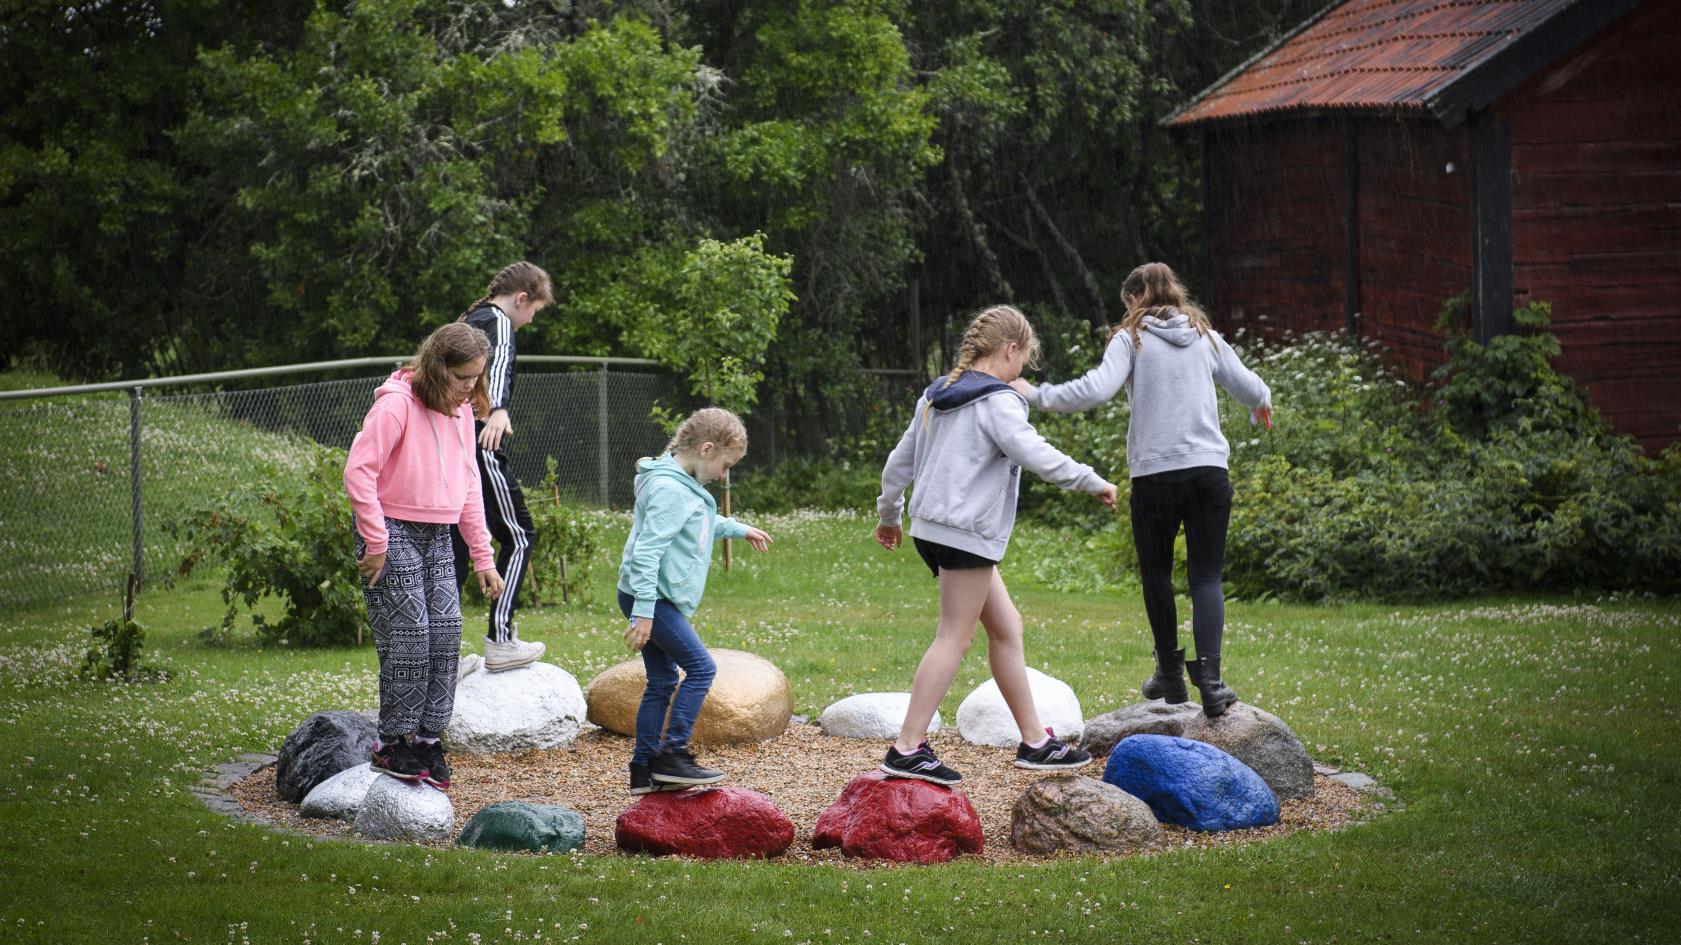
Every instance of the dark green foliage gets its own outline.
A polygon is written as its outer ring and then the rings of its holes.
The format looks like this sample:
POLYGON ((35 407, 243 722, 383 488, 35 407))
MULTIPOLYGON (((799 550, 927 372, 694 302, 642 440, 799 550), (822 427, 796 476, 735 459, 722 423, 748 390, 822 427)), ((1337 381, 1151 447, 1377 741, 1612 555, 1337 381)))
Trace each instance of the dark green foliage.
POLYGON ((120 619, 85 628, 92 638, 92 644, 86 652, 78 672, 81 679, 100 681, 109 680, 131 681, 146 677, 157 677, 162 674, 140 661, 146 633, 140 624, 130 619, 120 619))
POLYGON ((241 603, 249 611, 262 599, 271 596, 284 602, 284 616, 271 623, 263 613, 251 612, 251 623, 262 641, 286 645, 319 646, 351 645, 360 641, 366 621, 363 597, 355 565, 353 519, 343 488, 345 452, 316 446, 302 484, 263 492, 261 510, 247 514, 232 502, 220 501, 202 507, 171 528, 192 550, 179 569, 183 576, 208 560, 225 563, 226 581, 221 595, 228 608, 220 626, 206 629, 207 638, 226 639, 232 632, 241 603))

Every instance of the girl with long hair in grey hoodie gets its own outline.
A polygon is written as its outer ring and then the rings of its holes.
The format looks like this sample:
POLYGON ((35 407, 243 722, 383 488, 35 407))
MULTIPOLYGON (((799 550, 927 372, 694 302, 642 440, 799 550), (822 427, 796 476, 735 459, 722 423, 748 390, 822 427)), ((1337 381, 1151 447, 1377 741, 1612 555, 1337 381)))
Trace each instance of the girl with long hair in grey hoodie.
POLYGON ((888 775, 950 785, 961 782, 961 774, 939 762, 923 736, 981 622, 987 633, 989 667, 1022 736, 1014 764, 1029 769, 1069 769, 1088 763, 1091 755, 1057 740, 1038 715, 1026 673, 1022 621, 997 570, 1013 528, 1021 469, 1025 467, 1056 486, 1091 493, 1112 508, 1118 490, 1091 469, 1056 450, 1029 424, 1027 404, 1009 385, 1038 354, 1038 341, 1027 319, 1015 307, 1000 305, 981 312, 965 330, 956 367, 922 393, 911 422, 884 466, 875 539, 890 552, 901 543, 905 491, 914 479, 916 487, 910 500, 911 534, 918 552, 940 583, 940 615, 935 638, 918 666, 901 732, 879 768, 888 775))
POLYGON ((1222 579, 1224 551, 1233 494, 1227 468, 1229 446, 1220 429, 1216 385, 1251 409, 1253 419, 1271 427, 1271 397, 1269 387, 1242 363, 1166 264, 1152 261, 1133 270, 1121 286, 1126 315, 1112 333, 1101 364, 1083 376, 1063 384, 1032 386, 1018 380, 1016 388, 1034 406, 1057 412, 1085 411, 1110 401, 1125 386, 1131 403, 1127 453, 1132 486, 1130 512, 1146 611, 1154 639, 1156 671, 1141 687, 1144 697, 1179 705, 1189 700, 1184 675, 1187 665, 1207 716, 1220 716, 1238 698, 1220 675, 1224 614, 1222 579), (1196 661, 1187 664, 1178 643, 1178 626, 1172 582, 1173 548, 1181 523, 1185 530, 1196 661))

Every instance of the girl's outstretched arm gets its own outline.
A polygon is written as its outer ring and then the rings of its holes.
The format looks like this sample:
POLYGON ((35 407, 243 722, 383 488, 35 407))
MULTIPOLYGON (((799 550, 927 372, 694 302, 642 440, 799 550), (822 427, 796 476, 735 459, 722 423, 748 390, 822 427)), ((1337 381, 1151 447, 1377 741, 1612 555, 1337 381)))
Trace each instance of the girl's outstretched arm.
POLYGON ((1032 405, 1049 411, 1066 413, 1089 410, 1112 400, 1126 383, 1134 362, 1134 354, 1130 335, 1125 332, 1116 332, 1106 349, 1102 361, 1094 368, 1079 378, 1065 383, 1031 387, 1024 395, 1032 405))
POLYGON ((1078 462, 1055 448, 1028 423, 1026 406, 1017 397, 1007 394, 991 395, 973 407, 982 411, 982 428, 1004 454, 1018 464, 1053 484, 1066 489, 1100 495, 1113 488, 1089 466, 1078 462))
POLYGON ((919 397, 909 425, 885 463, 881 478, 882 489, 877 501, 878 520, 881 524, 896 527, 901 523, 904 503, 904 493, 911 483, 914 474, 916 442, 927 407, 925 398, 919 397))
POLYGON ((1216 354, 1215 363, 1212 375, 1215 381, 1235 398, 1255 412, 1265 409, 1269 415, 1271 406, 1270 389, 1260 377, 1244 365, 1234 350, 1217 332, 1211 337, 1216 354))

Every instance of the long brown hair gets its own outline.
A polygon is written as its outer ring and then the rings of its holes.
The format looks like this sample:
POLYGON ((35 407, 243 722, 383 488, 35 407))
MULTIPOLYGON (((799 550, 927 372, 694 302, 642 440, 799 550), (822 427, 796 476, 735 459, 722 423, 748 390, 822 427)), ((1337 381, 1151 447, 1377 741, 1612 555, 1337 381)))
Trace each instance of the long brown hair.
MULTIPOLYGON (((488 360, 489 344, 486 334, 473 327, 458 321, 438 328, 424 340, 406 369, 411 373, 410 382, 416 396, 427 408, 446 415, 453 415, 456 409, 449 395, 450 378, 448 371, 477 359, 488 360)), ((475 418, 484 419, 490 414, 486 372, 481 372, 469 398, 475 418)))
POLYGON ((472 304, 458 317, 458 321, 463 320, 475 310, 495 298, 507 294, 525 293, 535 300, 552 301, 552 283, 549 275, 540 267, 527 261, 518 261, 497 272, 488 285, 483 296, 472 304))
POLYGON ((1191 324, 1200 334, 1207 336, 1211 330, 1211 324, 1205 312, 1191 300, 1185 287, 1169 266, 1160 262, 1150 262, 1135 268, 1124 280, 1121 291, 1127 310, 1120 323, 1111 330, 1109 339, 1122 330, 1129 332, 1135 351, 1141 347, 1139 328, 1142 319, 1147 316, 1166 318, 1176 311, 1187 316, 1191 324))

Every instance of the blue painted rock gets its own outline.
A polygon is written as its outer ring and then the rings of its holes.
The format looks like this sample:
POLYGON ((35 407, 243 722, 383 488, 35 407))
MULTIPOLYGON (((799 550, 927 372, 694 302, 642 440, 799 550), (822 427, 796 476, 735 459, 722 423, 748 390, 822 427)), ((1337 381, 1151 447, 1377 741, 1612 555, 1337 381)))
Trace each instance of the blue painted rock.
POLYGON ((581 815, 566 807, 515 801, 493 804, 482 809, 471 819, 458 838, 458 845, 478 848, 509 851, 554 852, 583 849, 586 827, 581 815))
POLYGON ((1238 759, 1211 745, 1186 738, 1160 735, 1133 735, 1119 742, 1110 755, 1102 780, 1146 802, 1160 821, 1200 831, 1216 831, 1265 826, 1279 821, 1278 801, 1263 779, 1238 759))

